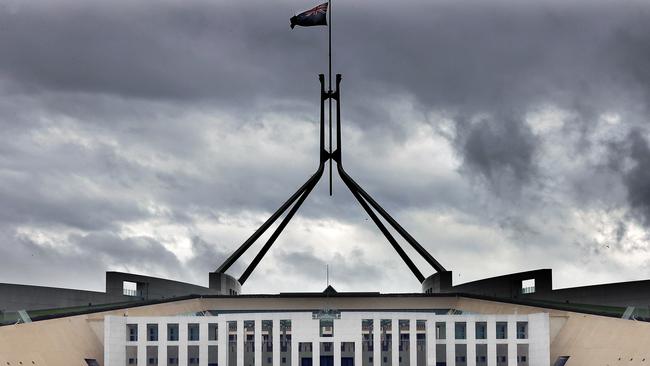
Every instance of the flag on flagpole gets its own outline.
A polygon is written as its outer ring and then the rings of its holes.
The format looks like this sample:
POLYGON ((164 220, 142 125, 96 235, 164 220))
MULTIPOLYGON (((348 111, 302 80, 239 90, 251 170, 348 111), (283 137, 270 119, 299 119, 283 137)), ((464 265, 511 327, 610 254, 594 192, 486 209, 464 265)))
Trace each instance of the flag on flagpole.
POLYGON ((314 26, 327 25, 327 17, 328 3, 324 3, 309 10, 303 12, 290 18, 290 26, 292 30, 296 25, 305 27, 314 26))

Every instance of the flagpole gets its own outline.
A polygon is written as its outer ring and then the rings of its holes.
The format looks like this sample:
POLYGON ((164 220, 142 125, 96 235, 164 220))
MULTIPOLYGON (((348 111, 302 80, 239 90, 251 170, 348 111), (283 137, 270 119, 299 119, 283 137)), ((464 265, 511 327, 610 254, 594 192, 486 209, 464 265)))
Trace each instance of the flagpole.
MULTIPOLYGON (((329 80, 328 87, 330 95, 329 102, 329 150, 330 156, 332 153, 332 101, 331 97, 332 87, 332 54, 331 31, 331 25, 332 13, 331 0, 328 0, 328 7, 327 11, 329 18, 328 24, 329 56, 329 80)), ((333 163, 331 158, 329 161, 330 183, 329 186, 329 193, 332 197, 332 167, 333 163)))

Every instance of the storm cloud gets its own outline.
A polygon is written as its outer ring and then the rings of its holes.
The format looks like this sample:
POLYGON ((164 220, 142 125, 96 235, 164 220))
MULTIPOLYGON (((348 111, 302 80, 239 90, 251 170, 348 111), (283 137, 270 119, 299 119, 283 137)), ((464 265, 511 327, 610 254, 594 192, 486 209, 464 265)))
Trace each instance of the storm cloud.
MULTIPOLYGON (((327 70, 327 28, 289 28, 289 16, 314 4, 298 0, 229 2, 132 1, 88 2, 73 0, 3 1, 0 5, 0 254, 0 281, 101 289, 104 270, 122 270, 207 284, 207 276, 315 170, 317 162, 318 74, 327 70)), ((556 287, 649 277, 650 210, 649 85, 650 5, 645 1, 490 1, 336 1, 333 8, 334 71, 342 73, 343 153, 347 170, 462 282, 513 271, 550 267, 556 271, 556 287)), ((329 197, 323 180, 273 248, 247 283, 245 292, 323 290, 324 267, 329 263, 337 290, 420 291, 417 282, 335 176, 334 197, 329 197)), ((253 256, 248 252, 229 272, 237 277, 253 256)), ((422 260, 416 260, 426 274, 432 271, 422 260)))

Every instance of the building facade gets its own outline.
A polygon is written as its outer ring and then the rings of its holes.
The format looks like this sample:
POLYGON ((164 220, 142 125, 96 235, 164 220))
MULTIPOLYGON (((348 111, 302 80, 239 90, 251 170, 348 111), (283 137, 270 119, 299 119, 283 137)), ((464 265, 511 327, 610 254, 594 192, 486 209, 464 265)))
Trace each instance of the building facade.
POLYGON ((209 311, 202 316, 141 317, 119 316, 106 316, 104 328, 105 366, 143 365, 196 366, 403 366, 455 365, 460 366, 546 366, 550 364, 549 351, 549 317, 547 313, 520 315, 450 314, 442 310, 427 312, 405 311, 332 311, 217 312, 209 311))

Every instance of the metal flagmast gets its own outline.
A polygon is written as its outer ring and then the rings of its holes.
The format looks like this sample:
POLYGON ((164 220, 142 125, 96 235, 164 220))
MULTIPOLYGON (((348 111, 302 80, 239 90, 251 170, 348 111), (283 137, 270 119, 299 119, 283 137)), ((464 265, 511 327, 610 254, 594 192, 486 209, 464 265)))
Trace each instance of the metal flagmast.
MULTIPOLYGON (((325 75, 319 73, 320 95, 319 164, 315 173, 286 201, 238 248, 216 269, 215 273, 224 274, 283 214, 285 216, 247 267, 237 281, 242 286, 269 250, 322 177, 325 169, 325 165, 329 160, 330 180, 330 197, 332 194, 332 163, 337 162, 337 171, 342 181, 385 237, 397 253, 420 283, 425 282, 425 277, 381 220, 382 218, 437 272, 447 272, 445 268, 421 245, 387 212, 344 170, 342 160, 341 125, 341 95, 340 90, 341 74, 336 75, 335 90, 332 90, 331 13, 331 0, 327 1, 329 16, 328 26, 329 60, 328 90, 326 90, 325 75), (336 100, 336 150, 332 150, 332 142, 333 138, 332 129, 332 100, 336 100), (329 151, 325 145, 325 103, 327 99, 329 108, 329 151)), ((298 19, 296 15, 291 20, 292 30, 295 25, 307 26, 322 25, 322 23, 314 24, 298 19)), ((322 13, 322 4, 313 9, 313 13, 322 13)), ((329 264, 326 268, 327 281, 329 286, 329 264)))
MULTIPOLYGON (((332 13, 331 0, 328 0, 328 16, 329 18, 328 23, 329 63, 329 69, 328 92, 332 94, 332 48, 331 35, 332 23, 331 21, 332 17, 332 13)), ((333 99, 329 98, 329 153, 332 154, 332 100, 333 99)), ((329 165, 329 177, 330 175, 329 184, 329 193, 332 197, 332 161, 330 158, 329 165)))

